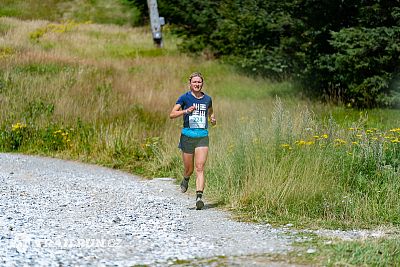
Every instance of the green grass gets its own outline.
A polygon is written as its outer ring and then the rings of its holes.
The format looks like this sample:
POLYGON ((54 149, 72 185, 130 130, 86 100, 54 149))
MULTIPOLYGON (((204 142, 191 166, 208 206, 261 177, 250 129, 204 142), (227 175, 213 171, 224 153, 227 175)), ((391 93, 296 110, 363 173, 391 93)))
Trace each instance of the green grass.
POLYGON ((294 84, 288 81, 286 82, 275 82, 259 78, 249 77, 242 75, 232 76, 232 73, 236 73, 235 67, 225 64, 215 64, 212 62, 207 62, 203 68, 203 74, 207 77, 213 77, 213 80, 206 80, 205 86, 210 93, 215 97, 237 101, 246 100, 254 101, 265 100, 269 101, 277 96, 284 97, 289 101, 298 95, 297 89, 294 84))
POLYGON ((400 249, 399 251, 400 240, 397 235, 389 237, 358 239, 345 241, 345 240, 329 238, 322 238, 309 233, 303 241, 295 243, 295 249, 290 254, 290 263, 295 264, 318 266, 398 266, 400 261, 400 249), (309 249, 313 249, 316 251, 312 253, 306 252, 309 249))
POLYGON ((137 47, 133 46, 125 46, 109 45, 105 47, 106 54, 107 52, 111 57, 116 58, 127 58, 148 57, 161 57, 170 54, 169 51, 155 48, 151 49, 138 49, 137 47))
POLYGON ((7 24, 0 24, 0 36, 2 36, 6 34, 10 29, 11 31, 11 26, 7 24))
POLYGON ((53 63, 33 63, 29 64, 16 66, 13 72, 25 74, 34 76, 41 75, 48 75, 50 76, 59 74, 63 72, 73 71, 73 67, 68 65, 53 63))
POLYGON ((318 103, 312 102, 307 105, 313 110, 314 115, 319 119, 317 120, 323 120, 328 121, 331 117, 338 124, 343 127, 351 127, 357 125, 367 128, 379 128, 383 129, 389 127, 400 124, 400 109, 355 109, 350 108, 342 106, 338 106, 330 104, 326 104, 322 105, 318 103))
MULTIPOLYGON (((253 220, 275 222, 295 222, 299 227, 315 223, 331 227, 369 227, 381 224, 399 224, 397 196, 400 184, 398 173, 399 164, 398 131, 390 138, 391 132, 370 134, 368 129, 359 129, 357 133, 332 122, 326 125, 322 122, 315 121, 306 111, 287 111, 278 106, 272 118, 255 116, 241 117, 233 123, 234 128, 222 129, 216 136, 217 155, 212 155, 208 176, 211 176, 212 194, 219 196, 219 200, 242 212, 253 220), (382 137, 387 135, 387 141, 382 137), (327 135, 326 139, 320 136, 327 135)), ((248 114, 262 114, 260 110, 248 108, 248 114)))
POLYGON ((138 23, 140 14, 137 9, 126 1, 118 0, 105 0, 87 1, 81 0, 77 1, 69 0, 65 1, 57 0, 43 0, 39 1, 33 0, 0 0, 0 17, 15 17, 26 20, 32 20, 39 19, 52 21, 73 20, 81 22, 90 21, 95 23, 106 24, 129 25, 134 25, 138 23))
POLYGON ((397 266, 400 262, 400 239, 397 238, 393 239, 383 239, 348 242, 343 242, 323 247, 323 256, 326 266, 348 265, 357 266, 397 266))

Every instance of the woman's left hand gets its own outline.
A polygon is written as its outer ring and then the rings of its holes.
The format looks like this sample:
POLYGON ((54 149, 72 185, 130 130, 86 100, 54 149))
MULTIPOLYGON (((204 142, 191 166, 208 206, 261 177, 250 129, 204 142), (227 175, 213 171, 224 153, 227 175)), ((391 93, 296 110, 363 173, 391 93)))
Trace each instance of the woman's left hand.
POLYGON ((210 121, 213 126, 217 125, 216 124, 216 120, 215 116, 211 115, 210 117, 210 121))

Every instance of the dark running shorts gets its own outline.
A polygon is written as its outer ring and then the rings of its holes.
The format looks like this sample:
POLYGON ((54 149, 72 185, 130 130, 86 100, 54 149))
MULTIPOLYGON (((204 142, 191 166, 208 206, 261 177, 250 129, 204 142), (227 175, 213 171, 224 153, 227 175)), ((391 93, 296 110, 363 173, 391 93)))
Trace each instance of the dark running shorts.
POLYGON ((184 135, 181 135, 180 140, 178 147, 185 153, 192 154, 195 152, 195 148, 200 147, 208 147, 209 145, 209 136, 197 138, 191 138, 184 135))

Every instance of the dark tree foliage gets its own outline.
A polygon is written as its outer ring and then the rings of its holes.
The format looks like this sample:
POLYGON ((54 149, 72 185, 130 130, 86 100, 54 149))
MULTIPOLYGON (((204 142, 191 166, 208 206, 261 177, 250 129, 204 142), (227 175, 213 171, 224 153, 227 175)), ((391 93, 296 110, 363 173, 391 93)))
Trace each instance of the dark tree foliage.
POLYGON ((158 1, 159 12, 165 16, 167 22, 176 25, 175 32, 180 35, 185 37, 182 48, 190 52, 197 52, 211 47, 210 40, 210 35, 216 28, 220 17, 218 13, 219 12, 218 8, 222 1, 218 0, 211 1, 195 0, 190 1, 172 0, 164 1, 158 1))
POLYGON ((184 39, 181 49, 192 52, 200 52, 206 50, 217 57, 222 57, 248 72, 275 78, 285 78, 289 76, 300 80, 306 89, 314 95, 360 107, 395 106, 400 104, 399 72, 400 58, 400 0, 270 0, 159 0, 159 11, 184 39))
POLYGON ((133 5, 139 10, 140 14, 140 18, 138 22, 141 25, 143 25, 148 22, 149 14, 147 3, 147 0, 121 0, 126 2, 129 4, 133 5))
POLYGON ((314 93, 335 100, 340 100, 350 105, 359 107, 396 106, 400 104, 400 100, 398 96, 400 89, 395 83, 399 70, 400 50, 398 45, 400 34, 398 15, 400 0, 354 0, 350 1, 332 0, 328 1, 304 0, 298 3, 304 12, 293 12, 292 16, 299 18, 304 22, 303 34, 306 38, 303 48, 304 58, 304 68, 298 72, 305 86, 314 93))
POLYGON ((299 22, 291 18, 287 12, 287 5, 283 2, 255 1, 244 1, 232 0, 230 1, 225 1, 220 10, 220 15, 224 18, 218 22, 216 30, 210 36, 210 43, 215 50, 219 53, 218 55, 228 56, 242 68, 251 72, 259 74, 277 77, 283 74, 292 73, 293 68, 296 64, 295 57, 297 41, 292 36, 297 31, 296 26, 299 22))

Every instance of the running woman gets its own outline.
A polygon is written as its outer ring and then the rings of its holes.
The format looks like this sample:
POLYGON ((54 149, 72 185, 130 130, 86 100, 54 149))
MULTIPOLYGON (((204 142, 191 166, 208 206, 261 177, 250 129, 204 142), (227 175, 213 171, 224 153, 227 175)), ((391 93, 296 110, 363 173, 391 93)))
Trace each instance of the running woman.
POLYGON ((196 209, 200 210, 205 206, 202 198, 205 185, 204 168, 207 159, 209 143, 208 130, 208 118, 213 126, 217 122, 213 110, 211 97, 206 94, 202 91, 204 80, 201 73, 195 72, 190 75, 189 80, 190 91, 187 92, 179 97, 170 114, 171 119, 183 116, 183 126, 179 144, 182 154, 184 169, 183 179, 180 185, 181 190, 184 194, 187 191, 190 178, 195 168, 196 174, 196 209))

